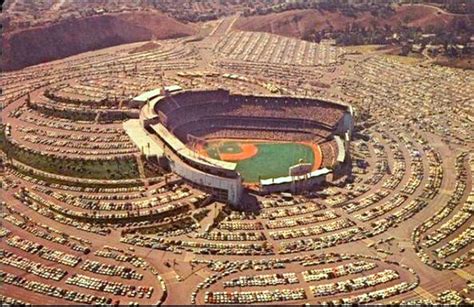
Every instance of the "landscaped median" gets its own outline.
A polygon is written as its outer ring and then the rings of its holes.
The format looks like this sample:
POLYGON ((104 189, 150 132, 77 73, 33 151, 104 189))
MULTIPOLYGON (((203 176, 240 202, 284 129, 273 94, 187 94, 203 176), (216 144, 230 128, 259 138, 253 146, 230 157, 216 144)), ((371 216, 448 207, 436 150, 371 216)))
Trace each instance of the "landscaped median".
POLYGON ((125 155, 119 158, 113 158, 111 159, 106 157, 99 159, 74 158, 66 156, 61 156, 53 154, 45 154, 22 145, 10 139, 3 139, 2 146, 8 157, 14 159, 31 167, 48 173, 59 174, 65 176, 91 179, 106 180, 110 180, 131 179, 139 177, 139 173, 136 159, 134 155, 125 155))

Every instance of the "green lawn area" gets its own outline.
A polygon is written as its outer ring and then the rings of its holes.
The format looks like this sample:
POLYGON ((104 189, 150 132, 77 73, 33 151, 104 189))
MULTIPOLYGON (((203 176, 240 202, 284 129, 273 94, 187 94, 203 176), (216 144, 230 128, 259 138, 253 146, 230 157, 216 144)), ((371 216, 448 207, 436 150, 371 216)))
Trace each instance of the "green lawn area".
MULTIPOLYGON (((96 160, 64 159, 42 155, 38 153, 29 152, 19 148, 10 144, 6 151, 8 155, 17 160, 34 168, 51 173, 67 176, 83 178, 112 180, 125 179, 133 179, 139 177, 138 167, 135 158, 116 160, 96 160)), ((0 134, 0 141, 3 139, 0 134)), ((0 146, 4 143, 0 142, 0 146)))
POLYGON ((55 159, 26 152, 23 152, 18 155, 14 155, 14 158, 28 165, 41 170, 66 176, 96 179, 127 179, 139 177, 138 169, 134 159, 128 160, 104 160, 94 161, 69 160, 55 159))

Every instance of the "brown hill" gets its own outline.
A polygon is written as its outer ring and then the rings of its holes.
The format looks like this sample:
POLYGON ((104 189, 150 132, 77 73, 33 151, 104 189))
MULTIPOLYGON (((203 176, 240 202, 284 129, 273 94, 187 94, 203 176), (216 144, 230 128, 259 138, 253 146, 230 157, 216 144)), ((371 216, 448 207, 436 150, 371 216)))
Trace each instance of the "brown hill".
POLYGON ((161 45, 154 42, 148 42, 138 47, 133 49, 134 50, 129 51, 129 54, 131 54, 143 52, 149 51, 160 48, 161 45))
POLYGON ((409 27, 420 27, 424 29, 430 26, 437 28, 449 29, 455 26, 458 22, 462 21, 467 26, 473 29, 473 15, 458 15, 446 13, 434 7, 424 6, 402 6, 396 8, 393 13, 382 17, 373 16, 370 12, 356 12, 353 17, 345 15, 339 11, 334 12, 317 10, 310 9, 306 10, 292 10, 279 13, 260 16, 242 17, 233 25, 235 29, 247 31, 267 32, 287 36, 303 38, 308 31, 318 31, 325 30, 334 31, 343 30, 352 25, 356 25, 365 28, 382 27, 386 25, 394 27, 404 24, 409 27))
POLYGON ((50 25, 5 33, 2 38, 2 70, 13 70, 65 57, 84 52, 122 44, 148 40, 153 38, 158 39, 174 38, 196 34, 195 26, 181 23, 161 13, 121 13, 96 16, 86 18, 65 20, 50 25))

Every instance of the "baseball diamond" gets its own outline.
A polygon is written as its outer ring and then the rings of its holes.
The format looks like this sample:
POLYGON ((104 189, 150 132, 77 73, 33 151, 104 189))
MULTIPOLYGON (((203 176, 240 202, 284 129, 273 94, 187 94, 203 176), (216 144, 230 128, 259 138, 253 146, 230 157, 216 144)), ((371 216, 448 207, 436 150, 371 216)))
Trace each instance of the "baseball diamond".
POLYGON ((279 142, 256 141, 236 140, 219 140, 210 140, 205 146, 198 149, 200 153, 219 160, 236 162, 237 166, 236 170, 242 175, 244 182, 255 183, 262 179, 273 178, 287 176, 289 167, 301 162, 310 163, 313 165, 313 169, 318 169, 321 164, 321 160, 319 151, 319 147, 315 145, 316 152, 313 151, 313 147, 308 144, 301 143, 279 142))

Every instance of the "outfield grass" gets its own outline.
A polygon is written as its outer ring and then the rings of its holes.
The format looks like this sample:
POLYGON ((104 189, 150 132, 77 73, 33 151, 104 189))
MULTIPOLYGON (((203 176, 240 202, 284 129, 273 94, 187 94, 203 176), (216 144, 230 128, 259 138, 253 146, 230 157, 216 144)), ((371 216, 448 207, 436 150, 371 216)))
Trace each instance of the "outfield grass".
MULTIPOLYGON (((237 162, 237 170, 242 176, 245 182, 257 182, 261 179, 273 178, 277 177, 288 176, 289 172, 289 167, 299 163, 300 159, 303 159, 305 163, 314 163, 314 154, 311 147, 303 144, 295 143, 278 143, 258 142, 254 145, 258 148, 258 154, 248 159, 237 162)), ((218 145, 220 152, 235 153, 239 152, 239 149, 235 149, 236 146, 239 147, 237 142, 225 142, 218 145)), ((213 158, 219 159, 216 143, 210 143, 206 149, 209 156, 213 158)))

